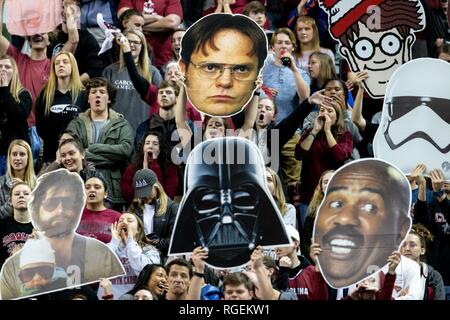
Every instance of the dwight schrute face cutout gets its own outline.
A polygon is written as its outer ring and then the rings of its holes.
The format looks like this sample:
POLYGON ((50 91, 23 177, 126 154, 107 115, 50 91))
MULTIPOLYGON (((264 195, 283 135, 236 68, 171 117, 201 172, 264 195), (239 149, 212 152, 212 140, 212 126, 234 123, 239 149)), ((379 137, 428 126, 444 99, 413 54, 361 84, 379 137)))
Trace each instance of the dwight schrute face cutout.
POLYGON ((392 77, 388 86, 383 106, 381 122, 373 142, 374 153, 376 157, 393 163, 406 174, 412 173, 419 162, 425 164, 427 170, 438 169, 442 170, 446 179, 450 180, 450 64, 438 59, 422 58, 413 60, 399 68, 392 77))
POLYGON ((15 299, 28 297, 75 287, 99 281, 100 278, 111 278, 124 274, 124 268, 115 254, 103 243, 95 239, 79 235, 75 231, 79 225, 86 198, 84 184, 80 176, 65 169, 60 169, 43 175, 38 179, 37 184, 31 195, 28 206, 33 226, 37 230, 35 238, 27 240, 23 248, 12 256, 7 259, 1 270, 0 281, 1 295, 2 299, 15 299))
POLYGON ((409 214, 411 193, 408 181, 401 171, 388 163, 377 159, 364 159, 347 164, 335 172, 328 184, 323 200, 319 208, 314 225, 313 236, 314 242, 320 245, 322 252, 318 257, 319 268, 326 282, 333 288, 340 288, 349 286, 366 278, 386 264, 387 259, 394 251, 399 249, 411 226, 411 219, 409 214))
POLYGON ((190 101, 198 111, 213 117, 225 117, 233 115, 241 111, 250 100, 256 87, 256 80, 264 64, 268 51, 266 34, 252 19, 242 15, 220 14, 212 14, 204 17, 191 26, 183 36, 181 44, 181 57, 179 61, 180 69, 185 78, 186 92, 190 101))
POLYGON ((388 81, 396 69, 411 59, 411 51, 415 38, 414 32, 422 30, 425 26, 425 20, 424 11, 419 0, 321 0, 321 6, 329 15, 330 34, 340 43, 340 51, 342 55, 349 63, 352 72, 367 71, 369 76, 363 83, 367 92, 372 98, 379 99, 383 98, 388 81))
POLYGON ((210 250, 206 263, 216 268, 231 268, 240 266, 247 263, 253 250, 259 245, 273 247, 292 245, 286 233, 283 221, 278 209, 268 189, 265 174, 264 162, 261 154, 257 146, 248 140, 236 137, 208 139, 193 149, 187 161, 185 175, 184 196, 180 205, 171 240, 169 251, 170 256, 191 253, 198 245, 210 250))

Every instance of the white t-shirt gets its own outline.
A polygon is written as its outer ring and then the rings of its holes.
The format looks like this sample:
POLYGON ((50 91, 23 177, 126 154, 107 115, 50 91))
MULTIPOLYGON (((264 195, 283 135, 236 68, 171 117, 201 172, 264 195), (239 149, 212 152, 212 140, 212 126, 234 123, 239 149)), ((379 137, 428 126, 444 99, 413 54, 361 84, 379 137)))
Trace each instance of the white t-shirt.
POLYGON ((143 217, 144 227, 144 231, 146 235, 147 235, 153 232, 153 222, 155 211, 155 206, 154 204, 148 205, 150 204, 145 204, 144 209, 143 217))
MULTIPOLYGON (((420 266, 414 261, 406 257, 402 256, 401 261, 395 270, 396 274, 396 278, 393 291, 391 296, 396 300, 422 300, 424 293, 424 288, 423 283, 421 280, 420 266), (400 292, 407 287, 409 292, 404 296, 400 296, 400 292)), ((388 272, 388 265, 385 265, 382 269, 385 274, 388 272)))

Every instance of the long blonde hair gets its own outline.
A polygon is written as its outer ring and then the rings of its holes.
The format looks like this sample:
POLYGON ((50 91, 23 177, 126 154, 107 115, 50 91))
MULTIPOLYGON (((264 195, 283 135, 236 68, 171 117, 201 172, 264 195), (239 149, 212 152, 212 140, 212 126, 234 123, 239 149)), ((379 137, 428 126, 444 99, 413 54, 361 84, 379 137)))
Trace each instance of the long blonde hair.
POLYGON ((10 84, 10 90, 11 94, 16 102, 20 102, 19 97, 20 93, 25 90, 26 92, 26 90, 22 85, 20 81, 18 69, 17 65, 13 57, 5 54, 0 56, 0 60, 4 60, 7 59, 11 62, 13 73, 12 71, 12 76, 10 84))
MULTIPOLYGON (((138 60, 138 68, 140 75, 146 79, 150 84, 152 79, 152 74, 150 66, 150 60, 148 56, 148 53, 146 39, 143 33, 137 29, 134 28, 130 29, 126 29, 123 33, 125 37, 129 34, 133 34, 137 36, 140 40, 142 45, 138 60)), ((125 68, 125 63, 123 55, 123 51, 121 48, 120 52, 119 63, 119 71, 125 68)))
POLYGON ((328 170, 324 172, 323 172, 316 187, 308 208, 307 215, 308 216, 312 218, 315 218, 317 210, 319 207, 324 197, 324 192, 326 191, 322 188, 324 176, 328 174, 328 173, 332 173, 335 171, 333 170, 328 170))
POLYGON ((302 46, 298 38, 297 33, 297 29, 300 23, 303 23, 310 26, 313 30, 312 45, 312 51, 319 51, 320 49, 320 41, 319 34, 316 22, 314 19, 308 16, 302 16, 297 19, 295 33, 297 41, 297 48, 296 53, 298 57, 301 57, 303 54, 302 50, 302 46))
MULTIPOLYGON (((154 186, 156 190, 156 199, 159 203, 159 207, 156 213, 155 212, 155 216, 161 216, 165 214, 167 210, 168 206, 168 197, 159 181, 157 181, 154 185, 154 186)), ((128 210, 132 212, 136 212, 138 210, 144 210, 145 198, 134 198, 133 201, 128 210)))
POLYGON ((75 58, 73 54, 69 52, 63 51, 59 51, 52 59, 52 66, 48 82, 43 89, 44 95, 43 101, 45 104, 45 116, 48 116, 50 112, 50 108, 53 102, 57 88, 57 78, 55 68, 55 62, 56 58, 63 54, 67 55, 69 59, 71 64, 72 70, 70 78, 70 90, 72 99, 72 103, 75 104, 77 99, 79 95, 84 89, 83 85, 80 78, 78 66, 75 58))
POLYGON ((270 175, 272 179, 274 186, 274 192, 273 197, 280 211, 283 217, 288 210, 288 208, 285 196, 283 190, 282 186, 281 181, 277 173, 269 167, 266 167, 266 170, 270 175))
POLYGON ((27 183, 33 190, 36 183, 36 178, 34 170, 32 153, 30 145, 25 141, 20 139, 16 139, 11 142, 8 148, 7 157, 7 175, 12 178, 16 178, 15 177, 11 163, 11 152, 13 147, 17 145, 22 147, 26 149, 27 155, 28 156, 27 165, 25 169, 24 180, 23 182, 27 183))

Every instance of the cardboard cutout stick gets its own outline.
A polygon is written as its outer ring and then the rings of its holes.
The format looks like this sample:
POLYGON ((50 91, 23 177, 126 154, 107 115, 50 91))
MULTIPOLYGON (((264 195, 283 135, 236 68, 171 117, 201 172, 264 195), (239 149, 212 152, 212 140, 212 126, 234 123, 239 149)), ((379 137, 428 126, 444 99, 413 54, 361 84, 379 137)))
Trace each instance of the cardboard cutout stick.
POLYGON ((28 297, 75 287, 99 281, 100 278, 110 278, 119 276, 124 274, 124 269, 119 259, 106 245, 95 239, 79 235, 74 231, 78 228, 86 198, 83 181, 80 176, 65 169, 60 169, 43 175, 38 179, 37 184, 30 197, 28 206, 33 226, 37 231, 34 236, 35 238, 27 241, 22 249, 6 260, 1 270, 0 281, 1 295, 2 299, 15 299, 28 297))
POLYGON ((438 59, 423 58, 410 61, 398 69, 392 77, 388 86, 383 106, 381 122, 373 143, 375 156, 395 164, 406 174, 410 174, 419 163, 425 164, 427 173, 433 169, 441 169, 446 179, 450 180, 450 64, 438 59))
POLYGON ((415 37, 414 33, 424 29, 425 25, 425 19, 424 10, 419 0, 320 0, 321 6, 329 15, 329 26, 330 33, 340 44, 340 52, 349 64, 352 72, 367 71, 370 77, 363 82, 366 91, 372 98, 379 99, 383 98, 389 78, 397 68, 411 59, 411 52, 415 37))
POLYGON ((188 98, 192 104, 197 110, 210 116, 228 117, 240 112, 252 97, 255 90, 257 77, 264 65, 268 50, 267 43, 267 38, 264 32, 254 21, 247 17, 239 14, 235 15, 227 14, 211 14, 200 19, 187 30, 182 39, 179 65, 182 73, 186 80, 186 90, 188 98))
POLYGON ((318 257, 318 265, 325 280, 332 288, 341 288, 350 286, 370 276, 373 272, 382 268, 393 251, 398 250, 410 229, 411 225, 410 209, 411 193, 410 187, 407 179, 399 169, 388 163, 377 159, 362 159, 348 164, 337 170, 329 181, 323 200, 318 210, 314 225, 313 236, 314 242, 320 245, 322 252, 318 257))
POLYGON ((287 235, 281 215, 267 187, 264 164, 262 156, 256 145, 246 139, 235 137, 209 139, 196 146, 190 154, 186 166, 184 186, 184 196, 179 208, 169 249, 169 255, 175 255, 191 253, 198 245, 209 249, 209 256, 206 263, 216 268, 232 268, 246 264, 250 259, 251 252, 259 245, 273 247, 290 245, 291 241, 287 235))
POLYGON ((61 22, 61 0, 7 0, 5 3, 6 19, 6 23, 9 33, 15 35, 26 36, 53 31, 61 22))

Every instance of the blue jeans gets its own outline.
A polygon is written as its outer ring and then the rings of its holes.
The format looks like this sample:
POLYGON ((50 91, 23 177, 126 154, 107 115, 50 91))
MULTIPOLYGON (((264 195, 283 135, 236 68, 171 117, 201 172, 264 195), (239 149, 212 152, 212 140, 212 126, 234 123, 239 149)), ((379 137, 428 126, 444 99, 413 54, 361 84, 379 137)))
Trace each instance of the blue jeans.
POLYGON ((306 218, 308 210, 309 204, 304 203, 300 203, 299 206, 300 214, 301 228, 299 228, 299 229, 303 228, 306 218))
POLYGON ((0 155, 0 176, 5 175, 7 170, 7 156, 5 155, 0 155))

